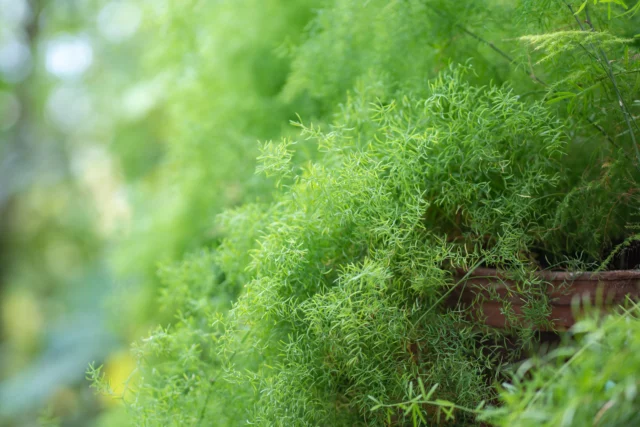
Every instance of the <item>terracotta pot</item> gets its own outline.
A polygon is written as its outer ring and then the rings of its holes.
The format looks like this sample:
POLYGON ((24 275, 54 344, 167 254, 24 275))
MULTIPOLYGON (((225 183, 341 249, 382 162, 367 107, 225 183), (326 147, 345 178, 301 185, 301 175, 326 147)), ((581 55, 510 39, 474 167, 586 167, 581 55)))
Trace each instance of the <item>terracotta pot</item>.
MULTIPOLYGON (((605 309, 622 304, 628 295, 631 299, 640 300, 640 270, 621 270, 595 273, 582 273, 541 271, 536 275, 547 283, 546 293, 549 297, 551 306, 551 320, 556 330, 566 330, 575 323, 573 302, 576 298, 582 302, 588 299, 595 306, 597 301, 602 301, 605 309)), ((451 304, 461 304, 469 309, 470 314, 479 318, 488 326, 502 328, 508 326, 503 310, 503 301, 508 300, 516 315, 521 315, 524 302, 519 296, 509 296, 508 290, 514 288, 517 284, 495 269, 479 268, 470 273, 458 270, 457 277, 460 284, 454 291, 449 300, 451 304)))

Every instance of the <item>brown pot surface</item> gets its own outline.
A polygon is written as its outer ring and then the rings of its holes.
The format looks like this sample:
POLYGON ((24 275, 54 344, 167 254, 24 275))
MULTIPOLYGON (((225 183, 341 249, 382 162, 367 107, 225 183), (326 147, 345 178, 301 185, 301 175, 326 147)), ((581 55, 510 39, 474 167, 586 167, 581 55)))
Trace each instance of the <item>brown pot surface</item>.
MULTIPOLYGON (((563 330, 571 327, 575 323, 574 312, 580 304, 574 305, 573 300, 583 305, 588 301, 593 305, 609 308, 623 303, 627 297, 640 301, 640 270, 621 270, 623 271, 593 272, 584 273, 543 271, 535 274, 546 283, 546 293, 550 299, 551 309, 550 319, 556 329, 563 330)), ((479 268, 468 274, 460 269, 455 275, 460 283, 449 299, 450 304, 455 305, 459 303, 468 307, 477 304, 478 297, 484 297, 480 310, 470 310, 483 318, 485 325, 502 328, 508 326, 503 311, 503 301, 509 301, 516 315, 521 315, 524 301, 514 293, 519 284, 514 280, 508 279, 506 274, 490 268, 479 268), (491 299, 491 295, 497 296, 499 300, 491 299)))

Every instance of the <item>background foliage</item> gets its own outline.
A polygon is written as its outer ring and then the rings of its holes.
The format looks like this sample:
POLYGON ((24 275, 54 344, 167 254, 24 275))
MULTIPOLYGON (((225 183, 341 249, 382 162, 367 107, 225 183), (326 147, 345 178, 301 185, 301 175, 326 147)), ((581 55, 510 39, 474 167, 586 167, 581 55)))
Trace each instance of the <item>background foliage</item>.
MULTIPOLYGON (((498 424, 540 421, 576 425, 588 419, 617 426, 633 414, 635 376, 614 372, 603 374, 604 394, 584 402, 589 385, 570 385, 616 356, 619 347, 633 339, 633 314, 580 324, 588 346, 570 340, 557 353, 569 366, 530 361, 516 369, 539 341, 530 324, 546 325, 549 308, 542 283, 530 273, 539 268, 579 269, 630 268, 627 245, 610 258, 611 249, 632 240, 638 221, 640 168, 637 139, 637 6, 620 2, 379 0, 102 1, 29 2, 17 33, 31 53, 19 79, 3 73, 2 108, 25 102, 18 119, 3 125, 3 158, 22 160, 2 162, 11 190, 3 205, 3 343, 3 396, 14 395, 17 386, 41 390, 37 405, 53 404, 50 416, 66 425, 187 425, 413 425, 450 422, 470 425, 482 418, 498 424), (499 267, 521 281, 513 292, 526 300, 524 318, 503 306, 514 327, 506 331, 485 330, 443 302, 459 278, 454 273, 481 265, 499 267), (51 352, 61 340, 45 326, 57 318, 67 319, 62 334, 81 331, 96 338, 80 340, 67 378, 51 377, 49 388, 42 387, 43 367, 53 366, 51 352), (73 408, 86 388, 78 376, 93 359, 88 375, 103 396, 84 413, 73 408), (533 403, 529 397, 551 378, 563 379, 533 403), (43 158, 61 160, 47 168, 19 153, 41 153, 43 158), (61 46, 71 50, 77 69, 53 54, 61 46), (603 332, 623 323, 619 339, 603 332), (39 171, 27 181, 23 170, 39 171), (68 317, 77 309, 89 317, 68 317), (571 413, 577 404, 590 410, 571 413)), ((8 424, 33 422, 26 407, 4 414, 8 424)))

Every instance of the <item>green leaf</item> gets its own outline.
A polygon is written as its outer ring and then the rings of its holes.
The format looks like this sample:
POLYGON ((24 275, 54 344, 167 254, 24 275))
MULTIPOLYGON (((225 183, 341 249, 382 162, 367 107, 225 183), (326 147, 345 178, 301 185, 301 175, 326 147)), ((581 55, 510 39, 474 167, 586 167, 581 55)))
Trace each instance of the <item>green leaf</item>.
POLYGON ((556 92, 554 93, 555 97, 547 101, 547 104, 554 104, 563 100, 575 97, 577 94, 573 92, 556 92))
POLYGON ((574 14, 575 15, 579 14, 586 6, 588 2, 588 0, 585 0, 574 14))

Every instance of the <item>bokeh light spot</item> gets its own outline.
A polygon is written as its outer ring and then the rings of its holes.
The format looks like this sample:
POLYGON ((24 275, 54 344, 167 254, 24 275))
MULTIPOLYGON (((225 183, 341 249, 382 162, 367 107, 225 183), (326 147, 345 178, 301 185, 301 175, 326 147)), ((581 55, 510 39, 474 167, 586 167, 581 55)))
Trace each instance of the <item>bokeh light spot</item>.
POLYGON ((93 50, 90 42, 86 37, 82 36, 63 35, 47 43, 45 64, 47 71, 56 76, 62 78, 74 78, 79 76, 86 72, 93 62, 93 50))

